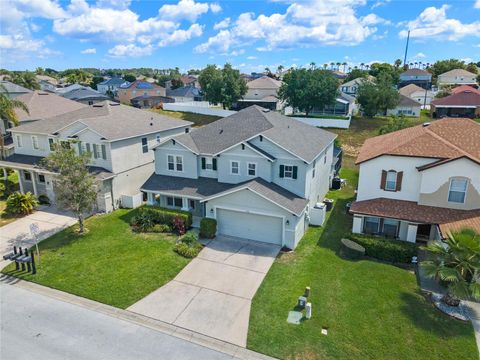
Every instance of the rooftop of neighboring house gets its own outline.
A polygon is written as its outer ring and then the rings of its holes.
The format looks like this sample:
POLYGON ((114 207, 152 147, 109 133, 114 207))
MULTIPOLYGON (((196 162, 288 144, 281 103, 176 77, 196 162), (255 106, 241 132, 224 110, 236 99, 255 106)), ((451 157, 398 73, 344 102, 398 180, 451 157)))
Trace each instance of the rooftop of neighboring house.
POLYGON ((432 74, 429 72, 425 70, 417 68, 411 68, 400 74, 400 77, 409 76, 429 76, 431 79, 432 74))
POLYGON ((139 80, 137 80, 131 83, 129 82, 126 82, 120 85, 121 90, 122 89, 132 89, 145 90, 162 89, 164 88, 156 84, 145 81, 139 80))
POLYGON ((56 93, 60 94, 64 94, 69 92, 73 90, 84 88, 86 86, 77 83, 76 84, 72 84, 62 88, 58 88, 56 89, 56 93))
POLYGON ((188 85, 194 83, 196 81, 198 81, 198 75, 187 75, 185 76, 181 76, 180 80, 181 80, 184 85, 188 85))
POLYGON ((63 97, 69 99, 78 101, 82 100, 95 99, 100 99, 107 100, 110 98, 109 97, 89 87, 83 87, 81 88, 75 89, 62 94, 63 97))
POLYGON ((22 101, 27 107, 30 113, 27 113, 21 109, 17 109, 16 112, 20 122, 42 119, 62 114, 76 110, 81 109, 86 107, 86 105, 77 102, 52 93, 39 90, 36 90, 19 96, 15 99, 22 101))
POLYGON ((458 91, 449 95, 445 97, 432 100, 431 104, 438 106, 457 106, 475 107, 480 106, 480 93, 478 90, 471 88, 473 89, 465 89, 462 91, 458 91))
POLYGON ((349 81, 342 84, 341 83, 341 87, 345 87, 358 86, 360 85, 368 79, 361 77, 359 77, 349 81))
POLYGON ((216 155, 235 145, 248 141, 260 135, 299 158, 308 163, 312 162, 326 147, 334 141, 336 135, 327 131, 306 124, 278 113, 253 105, 234 114, 211 123, 203 127, 193 130, 189 133, 180 135, 175 138, 178 142, 197 154, 203 154, 216 155))
POLYGON ((119 86, 126 82, 123 78, 115 76, 115 77, 110 78, 103 81, 98 84, 99 85, 106 85, 115 86, 119 86))
POLYGON ((405 156, 430 158, 439 160, 418 169, 421 170, 447 162, 456 159, 464 157, 468 158, 480 164, 480 125, 472 120, 464 118, 446 118, 393 132, 388 134, 374 137, 366 140, 363 145, 357 158, 356 165, 383 155, 405 156))
POLYGON ((104 101, 90 106, 83 105, 75 102, 83 107, 61 115, 45 118, 40 121, 26 123, 12 129, 14 131, 43 134, 55 134, 61 129, 68 125, 78 121, 86 125, 91 129, 99 134, 107 141, 113 141, 167 130, 192 125, 191 122, 175 119, 170 117, 124 105, 108 101, 104 101))
POLYGON ((36 79, 40 82, 41 81, 45 81, 50 83, 54 85, 56 85, 58 84, 58 80, 57 79, 47 75, 35 75, 36 79))
POLYGON ((399 92, 400 94, 405 96, 409 96, 414 93, 417 92, 422 91, 420 92, 425 92, 425 89, 422 88, 417 85, 413 84, 410 84, 400 88, 399 92))
POLYGON ((173 89, 168 89, 166 90, 166 94, 167 96, 178 97, 198 97, 202 95, 200 90, 198 88, 188 85, 190 86, 184 86, 179 88, 173 89))
MULTIPOLYGON (((33 91, 31 90, 26 88, 6 80, 1 80, 0 83, 7 91, 9 93, 30 93, 33 91)), ((0 89, 0 92, 3 92, 3 89, 0 89)))
POLYGON ((473 87, 474 86, 466 85, 462 85, 456 87, 451 90, 451 94, 459 93, 462 92, 467 91, 471 91, 475 93, 480 94, 480 90, 473 87))
POLYGON ((418 107, 422 105, 418 102, 414 100, 409 97, 402 94, 400 94, 399 97, 400 98, 399 103, 397 106, 402 107, 418 107))
POLYGON ((474 77, 477 75, 463 69, 454 69, 449 71, 448 71, 439 75, 439 77, 474 77))
POLYGON ((282 84, 282 82, 278 80, 271 78, 267 76, 263 76, 261 77, 251 81, 247 82, 247 87, 250 89, 273 89, 277 90, 282 84))

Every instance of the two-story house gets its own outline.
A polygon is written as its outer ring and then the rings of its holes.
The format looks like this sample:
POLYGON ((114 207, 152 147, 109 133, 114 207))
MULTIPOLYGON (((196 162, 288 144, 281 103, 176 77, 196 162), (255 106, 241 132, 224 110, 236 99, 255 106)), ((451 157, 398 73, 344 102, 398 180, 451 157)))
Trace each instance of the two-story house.
POLYGON ((51 203, 56 201, 54 180, 55 174, 47 171, 39 166, 41 160, 55 149, 55 144, 59 143, 64 146, 73 147, 77 153, 89 153, 91 157, 89 170, 95 174, 98 182, 97 210, 108 212, 120 206, 122 195, 130 196, 140 194, 139 188, 148 178, 154 170, 153 159, 154 161, 153 146, 175 135, 188 132, 192 123, 175 119, 112 102, 107 101, 89 106, 82 105, 79 109, 55 116, 25 123, 11 129, 16 152, 5 160, 0 162, 0 166, 16 170, 19 175, 20 192, 30 191, 36 195, 47 195, 51 203))
POLYGON ((425 70, 417 68, 411 68, 400 74, 399 81, 399 87, 403 87, 410 84, 414 84, 424 89, 430 89, 432 81, 432 74, 425 70))
POLYGON ((120 86, 126 82, 123 78, 116 76, 115 76, 101 82, 97 84, 97 89, 100 93, 105 94, 109 92, 114 95, 116 95, 118 90, 120 86))
POLYGON ((137 80, 131 83, 127 82, 120 85, 117 90, 116 96, 120 102, 126 104, 130 104, 132 99, 142 96, 147 97, 166 97, 166 92, 165 88, 160 86, 156 84, 144 81, 137 80))
POLYGON ((341 84, 339 88, 340 92, 351 96, 356 96, 359 88, 365 81, 369 81, 365 78, 360 77, 341 84))
POLYGON ((415 243, 418 239, 427 240, 438 240, 446 237, 449 231, 470 227, 480 231, 480 124, 468 119, 455 119, 447 118, 368 139, 361 148, 357 161, 360 169, 357 198, 350 208, 354 217, 352 232, 384 235, 415 243))
POLYGON ((221 234, 276 244, 294 249, 303 235, 308 222, 309 208, 322 201, 329 188, 329 181, 335 169, 332 170, 334 141, 336 135, 258 106, 252 106, 232 115, 190 132, 164 141, 155 148, 155 172, 141 188, 147 195, 149 203, 191 211, 195 217, 216 218, 218 225, 217 232, 221 234))
POLYGON ((439 88, 448 86, 457 85, 465 85, 478 86, 476 78, 477 74, 472 73, 463 69, 455 69, 448 71, 439 75, 437 80, 437 84, 439 88))
POLYGON ((283 82, 267 76, 263 76, 254 80, 247 82, 247 92, 242 99, 238 101, 235 107, 237 109, 242 109, 253 105, 257 105, 272 110, 281 110, 282 104, 278 97, 278 91, 283 82))

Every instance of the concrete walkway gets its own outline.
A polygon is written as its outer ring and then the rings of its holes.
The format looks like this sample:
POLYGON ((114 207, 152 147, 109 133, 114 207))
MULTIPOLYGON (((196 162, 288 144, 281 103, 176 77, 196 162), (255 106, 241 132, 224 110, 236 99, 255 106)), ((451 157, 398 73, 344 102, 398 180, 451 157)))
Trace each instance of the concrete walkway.
POLYGON ((157 319, 209 336, 240 346, 246 347, 251 301, 278 253, 280 249, 279 246, 222 236, 208 242, 197 258, 193 259, 173 280, 155 291, 143 299, 129 307, 128 310, 157 319))
MULTIPOLYGON (((40 241, 76 223, 76 218, 52 206, 40 206, 38 210, 32 214, 14 221, 0 228, 0 255, 11 252, 14 246, 30 247, 35 244, 34 239, 30 231, 30 225, 36 223, 39 229, 38 240, 40 241)), ((0 256, 0 262, 0 267, 6 264, 0 256)))

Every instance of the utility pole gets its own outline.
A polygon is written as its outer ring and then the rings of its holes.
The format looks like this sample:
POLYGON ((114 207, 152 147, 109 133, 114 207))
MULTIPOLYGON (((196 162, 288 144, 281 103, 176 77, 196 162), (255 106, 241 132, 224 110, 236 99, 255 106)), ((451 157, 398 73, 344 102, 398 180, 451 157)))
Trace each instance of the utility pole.
POLYGON ((409 44, 410 30, 408 30, 407 40, 406 45, 404 57, 404 69, 406 66, 406 64, 408 49, 409 44))

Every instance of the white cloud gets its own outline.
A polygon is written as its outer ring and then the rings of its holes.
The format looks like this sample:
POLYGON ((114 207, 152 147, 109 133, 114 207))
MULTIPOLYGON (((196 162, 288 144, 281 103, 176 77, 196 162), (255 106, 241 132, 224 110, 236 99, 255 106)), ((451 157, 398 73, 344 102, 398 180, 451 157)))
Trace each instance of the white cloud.
POLYGON ((258 58, 255 56, 248 56, 247 59, 250 60, 255 60, 258 58))
POLYGON ((119 44, 108 50, 108 54, 113 57, 140 57, 144 56, 151 55, 153 51, 153 47, 150 45, 143 47, 136 46, 135 44, 129 44, 127 45, 119 44))
POLYGON ((480 0, 476 0, 475 5, 474 3, 474 8, 479 9, 480 9, 480 0))
POLYGON ((96 2, 96 6, 99 7, 106 8, 110 8, 122 10, 126 9, 130 6, 131 2, 131 0, 99 0, 96 2))
POLYGON ((372 10, 378 7, 384 6, 385 5, 391 1, 392 0, 382 0, 384 1, 379 0, 375 2, 371 7, 372 10))
POLYGON ((448 18, 446 12, 450 6, 448 5, 443 5, 439 8, 433 7, 429 7, 423 10, 417 18, 406 23, 406 29, 399 32, 399 36, 403 38, 407 37, 408 31, 410 29, 410 38, 432 38, 440 40, 457 40, 467 36, 473 36, 480 37, 480 22, 478 21, 467 24, 455 19, 448 18))
POLYGON ((222 11, 222 7, 217 3, 213 3, 211 4, 210 5, 210 9, 212 12, 213 13, 218 13, 222 11))
POLYGON ((86 49, 81 51, 82 54, 96 54, 96 48, 88 48, 86 49))
POLYGON ((178 45, 187 41, 194 37, 200 37, 203 33, 203 27, 198 24, 192 24, 189 29, 185 30, 177 30, 175 31, 167 37, 161 40, 158 44, 161 47, 172 45, 178 45))
POLYGON ((229 17, 227 17, 219 22, 214 24, 213 29, 215 30, 219 30, 224 29, 229 27, 231 22, 231 18, 229 17))
POLYGON ((389 23, 388 21, 373 14, 368 14, 363 17, 356 16, 356 7, 367 4, 366 0, 310 0, 302 2, 286 1, 289 5, 284 13, 275 13, 271 15, 256 15, 252 13, 241 13, 236 21, 229 26, 217 28, 222 30, 195 48, 195 52, 214 52, 227 53, 231 47, 240 47, 251 45, 256 42, 262 42, 256 49, 261 51, 327 45, 355 45, 360 43, 377 31, 376 25, 389 23))
POLYGON ((427 57, 424 53, 420 52, 418 53, 413 57, 416 58, 425 58, 427 57))
POLYGON ((201 15, 208 12, 209 8, 209 4, 205 3, 197 3, 193 0, 181 0, 176 4, 172 5, 168 4, 163 5, 159 10, 159 18, 164 20, 171 21, 190 20, 188 21, 194 22, 201 15))

